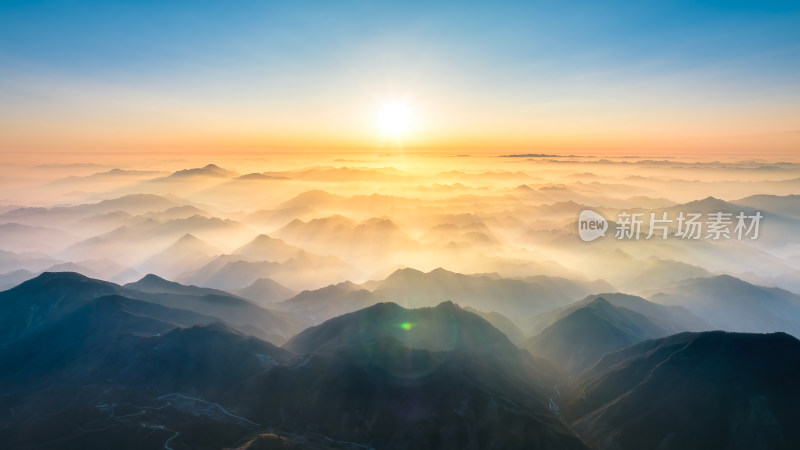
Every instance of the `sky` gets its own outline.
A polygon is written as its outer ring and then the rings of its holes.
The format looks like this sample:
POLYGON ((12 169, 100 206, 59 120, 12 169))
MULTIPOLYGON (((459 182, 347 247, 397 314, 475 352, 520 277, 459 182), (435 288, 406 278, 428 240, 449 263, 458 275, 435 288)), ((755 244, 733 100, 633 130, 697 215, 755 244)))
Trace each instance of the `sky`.
POLYGON ((575 154, 665 154, 686 153, 794 156, 800 151, 800 2, 678 1, 372 2, 253 1, 0 1, 0 153, 62 152, 202 152, 365 151, 400 148, 405 150, 468 152, 556 152, 575 154), (412 113, 412 124, 402 136, 388 136, 377 124, 383 107, 401 101, 412 113))

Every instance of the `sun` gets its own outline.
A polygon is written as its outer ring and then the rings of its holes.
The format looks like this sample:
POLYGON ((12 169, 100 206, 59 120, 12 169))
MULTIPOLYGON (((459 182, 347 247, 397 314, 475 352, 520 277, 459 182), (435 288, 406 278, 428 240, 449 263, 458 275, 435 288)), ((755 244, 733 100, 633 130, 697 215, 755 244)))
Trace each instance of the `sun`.
POLYGON ((405 137, 409 132, 413 125, 413 112, 410 106, 405 101, 391 101, 383 104, 379 110, 377 119, 378 125, 381 131, 385 136, 397 139, 405 137))

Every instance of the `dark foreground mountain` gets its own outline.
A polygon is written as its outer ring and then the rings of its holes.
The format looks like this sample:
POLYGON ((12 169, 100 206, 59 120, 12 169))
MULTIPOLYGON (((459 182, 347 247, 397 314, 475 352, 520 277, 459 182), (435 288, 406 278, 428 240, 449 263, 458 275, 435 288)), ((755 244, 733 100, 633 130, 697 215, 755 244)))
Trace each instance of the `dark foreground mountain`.
POLYGON ((0 348, 12 341, 53 321, 60 319, 97 298, 108 295, 117 295, 171 308, 187 310, 223 321, 240 331, 280 345, 302 328, 289 315, 261 307, 243 298, 218 290, 181 285, 150 274, 137 282, 122 286, 112 283, 89 278, 76 273, 64 272, 52 273, 46 272, 11 289, 0 293, 0 348))
MULTIPOLYGON (((40 319, 35 327, 27 327, 0 350, 0 440, 5 448, 101 449, 222 448, 354 448, 360 445, 376 448, 526 448, 579 449, 586 448, 546 405, 553 385, 559 382, 551 366, 516 348, 505 336, 483 319, 450 303, 419 310, 407 310, 394 304, 380 304, 332 320, 301 333, 284 349, 244 334, 210 316, 122 296, 137 291, 68 274, 70 292, 57 290, 56 274, 48 274, 50 290, 28 291, 29 298, 5 293, 3 301, 13 301, 16 308, 6 312, 30 314, 23 306, 28 301, 49 312, 32 316, 40 319), (51 300, 60 306, 45 308, 51 300)), ((149 279, 150 286, 164 285, 162 281, 149 279)), ((7 323, 27 323, 28 316, 7 323)))
POLYGON ((124 291, 121 287, 112 283, 91 279, 76 273, 52 273, 46 272, 11 289, 0 293, 0 347, 4 347, 13 341, 49 323, 60 319, 96 298, 107 295, 123 295, 124 291))
MULTIPOLYGON (((244 332, 238 326, 202 312, 208 305, 194 299, 217 295, 149 276, 138 287, 171 292, 144 292, 71 274, 44 274, 0 295, 3 341, 0 351, 0 443, 3 449, 210 449, 231 448, 528 449, 695 449, 792 449, 800 447, 799 414, 800 342, 787 334, 755 335, 714 332, 679 334, 637 343, 607 354, 567 385, 552 364, 516 347, 485 319, 450 302, 419 309, 407 309, 392 303, 379 303, 306 329, 279 347, 244 332), (164 305, 178 297, 187 308, 164 305)), ((640 340, 657 331, 657 326, 645 316, 597 298, 551 325, 579 336, 581 345, 598 355, 625 343, 619 336, 640 340)), ((571 340, 563 354, 580 350, 571 340)), ((561 339, 570 333, 553 333, 561 339)))
POLYGON ((257 418, 266 422, 280 421, 286 426, 308 431, 316 430, 333 438, 368 443, 376 448, 583 448, 581 444, 548 408, 548 401, 553 385, 559 382, 552 367, 545 361, 535 359, 512 344, 507 337, 479 316, 463 310, 450 301, 432 308, 406 309, 392 303, 382 303, 333 319, 304 331, 289 341, 284 348, 303 354, 292 364, 286 364, 258 376, 240 392, 257 418))
POLYGON ((800 449, 800 410, 797 405, 800 394, 800 341, 784 333, 762 335, 719 332, 686 333, 644 342, 608 355, 586 372, 570 391, 567 417, 588 444, 601 449, 800 449))
POLYGON ((230 387, 288 358, 289 353, 264 341, 243 335, 209 317, 118 296, 96 298, 71 313, 27 333, 0 352, 0 440, 6 448, 70 448, 81 449, 122 448, 163 448, 170 437, 182 433, 182 446, 189 448, 218 448, 255 428, 254 424, 233 414, 212 401, 221 401, 230 387))

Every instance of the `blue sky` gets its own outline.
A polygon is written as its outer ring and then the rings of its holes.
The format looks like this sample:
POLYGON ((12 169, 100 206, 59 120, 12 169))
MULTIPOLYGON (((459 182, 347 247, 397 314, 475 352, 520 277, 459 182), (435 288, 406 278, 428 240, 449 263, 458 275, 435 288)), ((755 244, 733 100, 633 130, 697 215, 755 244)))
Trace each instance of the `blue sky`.
MULTIPOLYGON (((795 105, 800 95, 800 2, 554 2, 272 2, 138 1, 100 2, 4 1, 0 3, 0 118, 13 122, 14 130, 0 130, 0 146, 18 148, 54 145, 21 134, 52 124, 52 134, 90 146, 92 133, 103 144, 108 128, 125 131, 131 147, 148 128, 164 135, 159 123, 177 118, 176 129, 183 133, 206 126, 218 114, 238 120, 241 125, 226 124, 212 141, 240 135, 263 143, 292 141, 291 135, 314 133, 338 141, 370 140, 364 124, 376 101, 393 96, 410 97, 429 120, 419 136, 420 144, 441 142, 460 134, 477 145, 508 138, 509 145, 561 145, 564 135, 635 142, 650 136, 684 132, 690 141, 698 138, 697 117, 717 114, 728 117, 706 123, 709 137, 727 132, 777 133, 790 130, 800 115, 795 105), (155 124, 147 120, 154 111, 165 111, 155 124), (752 129, 742 129, 742 123, 753 123, 752 129), (333 132, 353 127, 350 134, 333 132)), ((177 135, 165 140, 181 141, 177 135)))

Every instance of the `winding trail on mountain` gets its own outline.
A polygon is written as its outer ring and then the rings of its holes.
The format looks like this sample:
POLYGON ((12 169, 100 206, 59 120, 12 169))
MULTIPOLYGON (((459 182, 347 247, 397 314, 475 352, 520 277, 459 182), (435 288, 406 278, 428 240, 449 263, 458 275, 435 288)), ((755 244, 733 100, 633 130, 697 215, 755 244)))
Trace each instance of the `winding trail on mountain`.
POLYGON ((173 448, 169 446, 169 442, 178 437, 180 434, 179 432, 175 432, 175 434, 166 440, 164 444, 164 449, 167 450, 175 450, 173 448))

